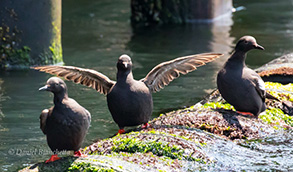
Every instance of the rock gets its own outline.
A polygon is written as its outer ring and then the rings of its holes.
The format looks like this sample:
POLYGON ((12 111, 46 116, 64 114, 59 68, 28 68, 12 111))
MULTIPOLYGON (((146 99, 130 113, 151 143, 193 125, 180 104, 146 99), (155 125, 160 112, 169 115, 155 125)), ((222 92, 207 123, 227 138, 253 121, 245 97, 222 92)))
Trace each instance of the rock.
POLYGON ((292 83, 293 79, 293 53, 285 55, 284 55, 276 59, 275 59, 268 63, 257 69, 256 70, 260 76, 261 76, 264 81, 277 82, 284 84, 292 83))

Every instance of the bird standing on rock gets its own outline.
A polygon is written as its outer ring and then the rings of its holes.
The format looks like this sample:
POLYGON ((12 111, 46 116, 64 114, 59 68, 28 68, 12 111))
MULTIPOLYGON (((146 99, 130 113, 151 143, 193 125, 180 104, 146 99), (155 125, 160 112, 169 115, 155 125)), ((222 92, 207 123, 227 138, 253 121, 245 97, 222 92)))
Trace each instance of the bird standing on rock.
POLYGON ((262 112, 266 110, 265 99, 266 95, 264 82, 258 74, 254 71, 246 66, 245 61, 247 52, 252 49, 265 50, 262 46, 258 45, 255 38, 251 36, 243 36, 238 42, 232 55, 227 61, 223 67, 218 73, 217 78, 217 86, 220 93, 225 100, 232 105, 233 105, 236 110, 245 115, 251 115, 256 117, 262 112))
POLYGON ((39 89, 41 91, 51 91, 54 95, 54 106, 49 109, 44 109, 40 116, 40 127, 43 132, 47 137, 47 142, 54 155, 52 155, 50 159, 46 161, 46 163, 54 161, 60 159, 57 154, 61 151, 66 150, 74 150, 74 156, 78 157, 83 155, 79 150, 84 139, 90 124, 91 116, 89 112, 75 101, 75 100, 68 97, 67 88, 65 82, 61 79, 57 77, 51 77, 47 82, 47 84, 39 89))
POLYGON ((207 53, 205 54, 200 54, 176 58, 176 59, 162 63, 153 68, 147 75, 146 77, 140 80, 134 80, 132 72, 132 63, 131 58, 127 55, 121 55, 118 60, 117 65, 118 72, 117 73, 117 82, 111 80, 104 75, 94 70, 68 66, 47 66, 35 67, 35 69, 56 75, 80 84, 93 88, 102 93, 107 95, 107 101, 109 110, 114 120, 118 125, 120 134, 124 133, 124 127, 129 126, 133 126, 143 124, 143 128, 149 126, 148 122, 152 113, 153 107, 152 92, 156 92, 167 85, 181 74, 186 74, 194 70, 198 67, 210 62, 223 55, 219 53, 207 53))

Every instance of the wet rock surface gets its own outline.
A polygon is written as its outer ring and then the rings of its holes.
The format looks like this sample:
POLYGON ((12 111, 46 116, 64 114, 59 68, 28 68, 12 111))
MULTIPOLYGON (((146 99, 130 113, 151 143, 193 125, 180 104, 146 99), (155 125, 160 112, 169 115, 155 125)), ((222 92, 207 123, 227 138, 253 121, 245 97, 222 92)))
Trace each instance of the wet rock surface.
POLYGON ((256 70, 260 76, 261 76, 264 81, 277 82, 284 84, 287 84, 292 82, 293 80, 293 53, 289 54, 287 54, 280 57, 268 63, 257 69, 256 70))

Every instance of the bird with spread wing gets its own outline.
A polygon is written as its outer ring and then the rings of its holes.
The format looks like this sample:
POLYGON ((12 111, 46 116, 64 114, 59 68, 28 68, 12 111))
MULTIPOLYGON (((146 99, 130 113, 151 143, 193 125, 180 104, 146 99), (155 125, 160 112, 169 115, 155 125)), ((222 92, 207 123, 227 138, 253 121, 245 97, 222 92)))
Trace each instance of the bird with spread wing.
POLYGON ((146 76, 146 77, 140 80, 134 80, 132 72, 132 63, 131 58, 127 55, 121 55, 118 60, 117 65, 118 72, 117 73, 117 80, 116 82, 110 79, 101 73, 94 70, 70 66, 44 66, 34 67, 34 69, 62 77, 66 79, 92 88, 103 94, 107 95, 107 102, 109 110, 110 111, 114 121, 118 124, 119 128, 118 133, 125 133, 124 128, 127 126, 133 126, 143 124, 143 128, 149 126, 148 122, 152 113, 153 107, 152 93, 157 92, 162 88, 167 85, 181 74, 186 74, 196 69, 201 66, 214 60, 223 55, 220 53, 205 53, 203 54, 199 54, 181 57, 165 62, 161 63, 153 68, 146 76))

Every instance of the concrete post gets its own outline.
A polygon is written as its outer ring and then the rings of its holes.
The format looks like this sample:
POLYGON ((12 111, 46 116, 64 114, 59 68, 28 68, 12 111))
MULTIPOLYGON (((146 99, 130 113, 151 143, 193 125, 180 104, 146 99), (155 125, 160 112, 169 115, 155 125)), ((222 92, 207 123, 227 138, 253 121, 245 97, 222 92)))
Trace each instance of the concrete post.
POLYGON ((62 62, 61 32, 61 0, 0 0, 0 68, 26 68, 33 65, 38 65, 53 64, 62 62))
POLYGON ((222 15, 232 12, 232 0, 131 0, 131 18, 132 24, 136 26, 139 25, 161 24, 170 23, 185 23, 203 21, 210 22, 222 15))

